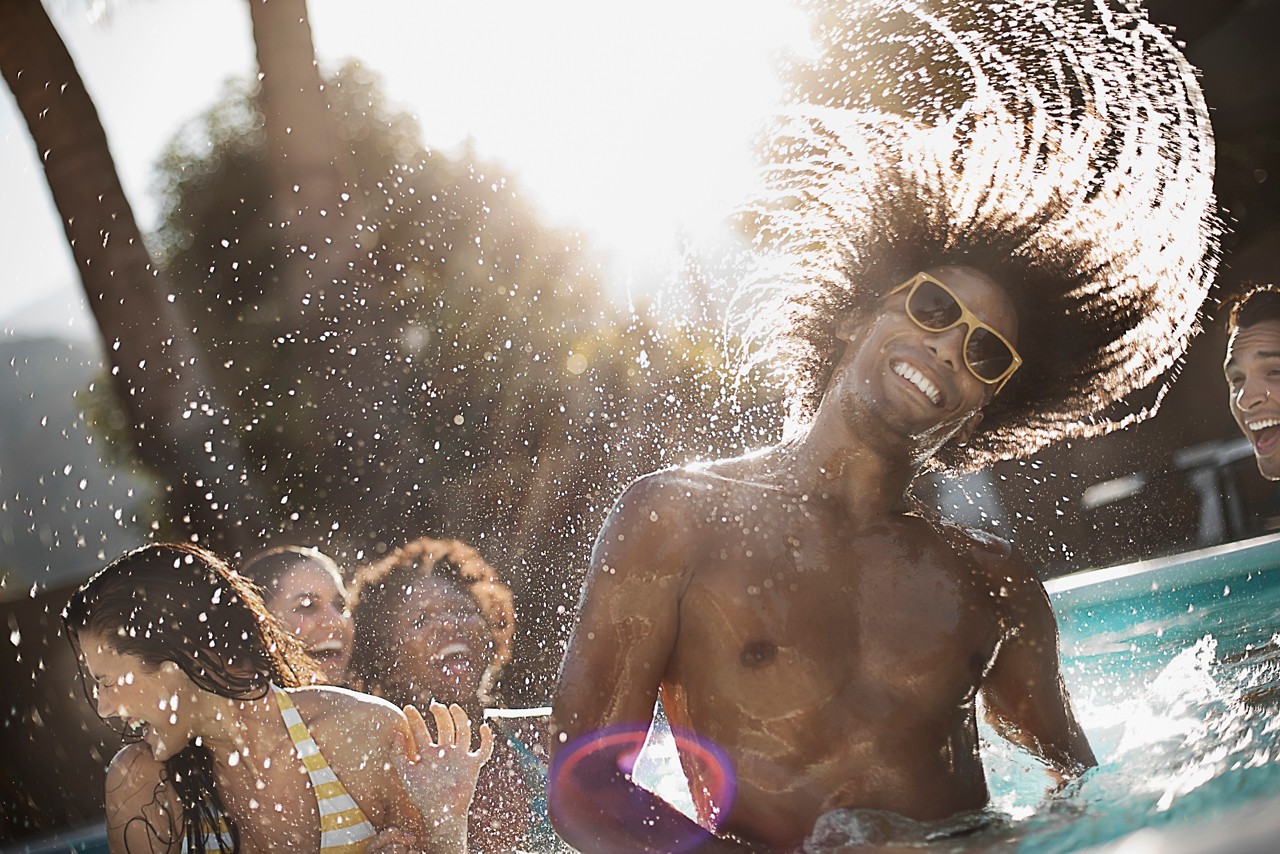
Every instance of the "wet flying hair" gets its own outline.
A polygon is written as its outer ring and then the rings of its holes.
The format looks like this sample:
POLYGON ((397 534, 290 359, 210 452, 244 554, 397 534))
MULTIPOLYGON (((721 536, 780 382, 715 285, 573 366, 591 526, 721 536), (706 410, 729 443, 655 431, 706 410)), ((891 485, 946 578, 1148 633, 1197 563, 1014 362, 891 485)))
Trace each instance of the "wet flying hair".
POLYGON ((990 3, 962 0, 930 5, 909 0, 869 0, 833 6, 823 20, 824 57, 797 71, 796 103, 777 120, 768 135, 765 193, 742 217, 758 249, 759 265, 736 296, 731 317, 745 340, 743 370, 772 369, 785 396, 791 433, 812 419, 841 349, 834 332, 847 317, 871 318, 889 291, 915 273, 946 265, 973 266, 1005 289, 1019 315, 1017 347, 1025 363, 984 410, 981 426, 965 445, 944 445, 929 465, 948 470, 976 469, 1000 459, 1028 456, 1060 438, 1100 435, 1153 415, 1178 369, 1216 268, 1218 227, 1212 198, 1213 137, 1195 73, 1164 32, 1122 2, 990 3), (1152 387, 1152 401, 1123 408, 1129 393, 1152 387))
MULTIPOLYGON (((362 689, 381 695, 385 688, 386 669, 394 659, 394 640, 389 615, 404 598, 407 590, 423 580, 435 577, 453 583, 474 600, 489 629, 494 645, 494 655, 485 672, 480 688, 481 699, 487 702, 501 669, 511 659, 511 644, 515 629, 514 601, 511 590, 474 548, 458 540, 439 540, 425 537, 409 542, 378 561, 358 569, 353 587, 352 613, 355 624, 355 643, 350 667, 354 680, 362 689)), ((393 703, 411 703, 413 697, 387 697, 393 703)))
POLYGON ((1280 321, 1280 288, 1274 285, 1260 285, 1251 288, 1242 294, 1228 301, 1230 308, 1227 318, 1226 332, 1229 337, 1239 329, 1251 327, 1264 322, 1280 321))
MULTIPOLYGON (((272 682, 282 687, 296 687, 311 682, 315 666, 307 656, 304 647, 271 616, 253 584, 233 572, 222 559, 199 547, 185 543, 150 544, 115 559, 77 590, 62 613, 64 624, 78 654, 82 636, 92 635, 103 640, 117 653, 135 656, 152 669, 167 661, 176 664, 198 688, 228 698, 251 700, 266 696, 272 682)), ((181 806, 180 826, 161 829, 146 823, 158 842, 185 837, 188 851, 205 852, 205 833, 214 833, 225 850, 238 850, 238 834, 214 785, 212 757, 206 747, 191 744, 163 763, 164 771, 156 792, 157 800, 166 782, 173 788, 181 806), (231 838, 222 839, 218 817, 225 817, 231 838)))
POLYGON ((339 587, 345 588, 340 569, 333 559, 316 548, 287 545, 273 548, 257 554, 243 562, 238 569, 239 573, 271 593, 276 592, 280 579, 289 571, 299 564, 306 563, 315 564, 331 575, 337 582, 339 587))

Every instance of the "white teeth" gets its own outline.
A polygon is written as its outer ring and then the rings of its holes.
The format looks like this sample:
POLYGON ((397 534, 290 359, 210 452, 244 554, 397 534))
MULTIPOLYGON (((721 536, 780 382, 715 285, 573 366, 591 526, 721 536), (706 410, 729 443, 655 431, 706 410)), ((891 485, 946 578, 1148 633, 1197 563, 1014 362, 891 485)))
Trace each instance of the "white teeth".
POLYGON ((939 405, 941 401, 941 393, 935 385, 917 370, 901 362, 895 362, 892 366, 893 371, 916 386, 934 405, 939 405))
POLYGON ((453 642, 440 649, 436 654, 435 658, 442 659, 457 654, 466 654, 470 652, 470 648, 467 644, 460 642, 453 642))
POLYGON ((343 643, 339 640, 335 639, 330 639, 316 644, 310 648, 310 652, 331 652, 342 651, 344 647, 343 643))
POLYGON ((1272 418, 1246 423, 1248 429, 1255 432, 1272 427, 1280 426, 1280 419, 1272 418))

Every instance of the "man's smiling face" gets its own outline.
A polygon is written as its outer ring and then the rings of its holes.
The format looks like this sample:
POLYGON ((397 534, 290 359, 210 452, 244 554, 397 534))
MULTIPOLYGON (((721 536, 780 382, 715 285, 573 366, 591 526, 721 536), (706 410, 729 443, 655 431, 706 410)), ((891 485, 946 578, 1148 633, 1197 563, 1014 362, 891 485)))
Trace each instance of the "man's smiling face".
POLYGON ((1235 329, 1229 338, 1224 370, 1230 392, 1229 403, 1231 412, 1242 432, 1252 443, 1259 470, 1264 477, 1274 480, 1280 479, 1280 320, 1265 320, 1250 326, 1235 329))
MULTIPOLYGON (((890 429, 914 440, 930 453, 952 438, 966 439, 980 423, 982 407, 989 401, 997 386, 980 381, 966 365, 964 350, 968 326, 961 324, 937 333, 920 327, 906 312, 907 290, 886 296, 875 317, 847 333, 851 348, 833 378, 837 393, 856 411, 869 413, 890 429)), ((1018 322, 1012 302, 998 283, 974 268, 949 265, 924 271, 946 285, 969 311, 1016 346, 1018 322)))

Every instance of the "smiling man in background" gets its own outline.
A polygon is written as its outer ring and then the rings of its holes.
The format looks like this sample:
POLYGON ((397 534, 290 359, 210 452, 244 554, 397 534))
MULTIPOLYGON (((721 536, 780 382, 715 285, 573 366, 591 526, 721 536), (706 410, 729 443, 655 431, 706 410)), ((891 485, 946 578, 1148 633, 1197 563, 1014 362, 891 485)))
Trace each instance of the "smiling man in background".
POLYGON ((1255 287, 1235 301, 1228 316, 1227 327, 1228 337, 1224 371, 1229 388, 1229 406, 1236 423, 1252 444, 1260 474, 1271 480, 1280 480, 1280 292, 1273 285, 1255 287))

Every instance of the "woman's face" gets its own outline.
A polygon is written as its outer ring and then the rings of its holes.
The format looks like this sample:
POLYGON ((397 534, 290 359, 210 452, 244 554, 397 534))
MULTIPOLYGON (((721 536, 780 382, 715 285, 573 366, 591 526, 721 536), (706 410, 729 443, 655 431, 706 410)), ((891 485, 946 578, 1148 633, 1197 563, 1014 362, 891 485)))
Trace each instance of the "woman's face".
POLYGON ((493 657, 493 641, 487 624, 474 600, 454 583, 438 578, 429 578, 416 583, 389 615, 392 658, 384 682, 400 697, 412 697, 415 703, 425 703, 428 699, 465 704, 475 700, 483 676, 493 657))
POLYGON ((273 587, 273 594, 266 604, 269 611, 303 642, 308 652, 321 666, 327 678, 335 684, 344 683, 353 647, 354 625, 349 609, 346 592, 337 578, 323 566, 309 561, 299 561, 283 573, 273 587))
POLYGON ((140 737, 158 761, 163 761, 183 750, 196 734, 192 730, 197 688, 174 662, 164 662, 154 667, 133 655, 120 653, 101 636, 90 634, 81 637, 80 641, 98 713, 103 718, 118 717, 132 733, 140 737))

